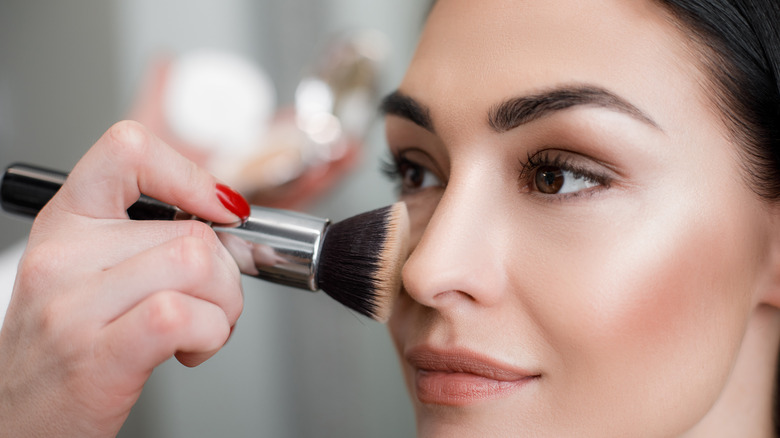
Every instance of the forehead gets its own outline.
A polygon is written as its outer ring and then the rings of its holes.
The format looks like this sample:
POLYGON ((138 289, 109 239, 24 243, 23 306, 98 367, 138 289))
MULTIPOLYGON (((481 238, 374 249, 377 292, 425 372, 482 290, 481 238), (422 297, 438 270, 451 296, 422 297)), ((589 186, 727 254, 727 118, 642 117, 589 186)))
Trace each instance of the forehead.
POLYGON ((483 113, 509 97, 538 92, 568 84, 587 84, 599 86, 625 98, 657 119, 660 125, 675 126, 674 113, 668 110, 676 105, 675 98, 693 105, 705 105, 705 99, 701 99, 700 74, 688 51, 684 33, 677 28, 665 9, 651 1, 599 0, 439 0, 432 11, 410 67, 400 89, 430 108, 433 118, 463 123, 468 115, 478 111, 483 113))

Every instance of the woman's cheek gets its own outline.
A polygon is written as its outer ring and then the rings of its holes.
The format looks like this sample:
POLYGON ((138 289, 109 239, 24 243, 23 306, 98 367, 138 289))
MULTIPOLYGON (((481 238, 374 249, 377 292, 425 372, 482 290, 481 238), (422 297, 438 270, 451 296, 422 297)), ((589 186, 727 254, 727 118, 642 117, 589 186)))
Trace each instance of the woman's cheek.
POLYGON ((555 403, 582 403, 599 396, 620 410, 635 409, 639 418, 652 409, 644 404, 658 399, 672 405, 678 403, 681 410, 704 412, 713 402, 723 385, 735 357, 748 315, 750 278, 755 278, 753 263, 761 248, 761 235, 748 235, 749 219, 725 210, 702 217, 702 204, 663 202, 655 210, 608 208, 609 215, 597 215, 605 220, 584 220, 567 228, 566 237, 550 248, 551 238, 544 238, 558 263, 537 267, 543 273, 534 279, 548 279, 525 289, 544 292, 533 300, 531 309, 556 357, 559 372, 550 374, 550 380, 567 388, 568 397, 555 403), (679 393, 681 388, 689 388, 689 394, 699 394, 697 401, 679 393), (733 235, 724 235, 722 230, 741 230, 733 235))

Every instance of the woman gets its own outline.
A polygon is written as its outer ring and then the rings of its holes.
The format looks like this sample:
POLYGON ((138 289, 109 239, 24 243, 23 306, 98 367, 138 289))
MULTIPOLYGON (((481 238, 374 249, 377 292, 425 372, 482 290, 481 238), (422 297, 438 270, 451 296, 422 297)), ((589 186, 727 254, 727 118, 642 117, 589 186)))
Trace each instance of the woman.
MULTIPOLYGON (((400 87, 384 101, 392 174, 397 176, 412 219, 414 248, 403 270, 404 288, 389 322, 417 415, 420 436, 774 436, 772 416, 780 327, 780 222, 777 155, 778 123, 778 7, 771 3, 650 1, 580 1, 440 0, 432 11, 417 52, 400 87)), ((153 367, 174 352, 187 364, 198 364, 221 346, 240 312, 241 300, 235 267, 207 229, 196 224, 136 224, 121 220, 123 209, 142 191, 220 223, 235 220, 215 196, 215 181, 172 153, 134 124, 120 124, 99 141, 74 171, 72 179, 36 222, 0 341, 3 397, 0 414, 19 435, 52 431, 82 436, 108 436, 117 431, 153 367), (76 241, 99 241, 99 256, 76 241)))
POLYGON ((749 21, 727 35, 713 35, 737 19, 727 6, 743 2, 563 1, 440 1, 435 6, 400 90, 385 101, 388 142, 412 220, 415 247, 403 270, 404 291, 389 323, 415 407, 419 436, 647 436, 772 437, 773 392, 780 326, 780 213, 777 203, 780 108, 776 78, 780 47, 777 2, 745 2, 749 21), (756 61, 743 52, 757 37, 744 35, 751 28, 771 33, 756 61))

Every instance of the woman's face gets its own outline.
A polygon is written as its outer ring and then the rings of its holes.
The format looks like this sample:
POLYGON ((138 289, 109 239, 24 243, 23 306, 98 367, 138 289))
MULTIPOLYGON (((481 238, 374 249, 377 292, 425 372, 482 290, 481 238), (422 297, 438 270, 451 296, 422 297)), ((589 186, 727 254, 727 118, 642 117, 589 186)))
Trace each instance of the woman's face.
POLYGON ((420 435, 587 436, 671 436, 689 430, 710 410, 726 383, 752 310, 757 308, 768 265, 770 213, 745 182, 735 146, 731 144, 684 37, 662 8, 649 1, 582 1, 440 0, 434 9, 405 79, 385 104, 388 140, 411 216, 414 248, 403 270, 404 289, 389 323, 415 407, 420 435))

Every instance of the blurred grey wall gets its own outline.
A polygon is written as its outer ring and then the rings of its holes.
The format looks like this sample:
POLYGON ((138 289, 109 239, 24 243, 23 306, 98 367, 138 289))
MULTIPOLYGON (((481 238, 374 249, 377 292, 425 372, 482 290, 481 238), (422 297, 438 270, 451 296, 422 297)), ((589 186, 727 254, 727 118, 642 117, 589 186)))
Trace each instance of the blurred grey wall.
MULTIPOLYGON (((340 29, 375 27, 389 36, 394 48, 383 78, 384 91, 389 92, 398 84, 413 50, 427 2, 416 0, 87 0, 47 1, 0 0, 0 166, 15 161, 27 161, 68 170, 109 125, 124 117, 150 58, 160 53, 174 54, 200 47, 223 48, 241 53, 260 63, 274 80, 281 103, 290 102, 296 81, 328 35, 340 29)), ((122 431, 121 437, 402 437, 414 435, 413 414, 385 327, 355 315, 321 294, 308 294, 248 279, 245 284, 245 309, 231 340, 221 353, 200 367, 188 369, 171 360, 156 370, 122 431)), ((360 168, 310 210, 335 220, 394 201, 391 186, 378 175, 378 158, 384 148, 381 124, 376 123, 360 168)), ((26 222, 0 215, 0 248, 22 239, 30 226, 26 222)))
MULTIPOLYGON (((118 108, 117 91, 120 79, 118 73, 117 37, 113 20, 113 5, 109 2, 80 0, 52 1, 0 0, 0 166, 4 167, 11 162, 25 160, 51 167, 67 169, 73 166, 78 158, 121 113, 118 108)), ((0 247, 5 247, 18 240, 30 228, 27 222, 0 215, 0 247)))

